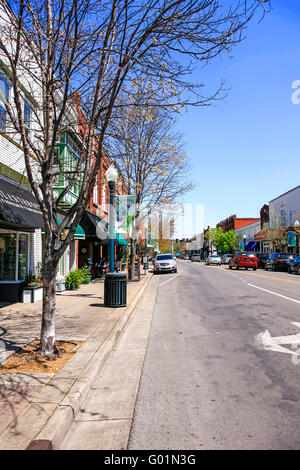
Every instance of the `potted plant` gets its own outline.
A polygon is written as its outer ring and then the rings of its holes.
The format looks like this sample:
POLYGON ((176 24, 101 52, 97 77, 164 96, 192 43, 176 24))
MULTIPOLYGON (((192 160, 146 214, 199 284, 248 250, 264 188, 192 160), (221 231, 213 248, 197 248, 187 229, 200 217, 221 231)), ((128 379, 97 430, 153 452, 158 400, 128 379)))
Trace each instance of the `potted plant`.
POLYGON ((66 288, 71 290, 76 289, 78 289, 83 279, 82 275, 80 272, 80 270, 73 270, 75 271, 70 271, 70 273, 66 276, 65 280, 65 284, 66 288))
POLYGON ((40 278, 33 275, 32 271, 28 271, 30 272, 25 276, 25 283, 22 295, 22 299, 23 303, 33 303, 37 301, 42 300, 43 296, 43 282, 40 278))
POLYGON ((83 284, 87 284, 91 281, 92 277, 90 273, 89 267, 86 265, 80 270, 83 277, 83 281, 82 282, 83 284))

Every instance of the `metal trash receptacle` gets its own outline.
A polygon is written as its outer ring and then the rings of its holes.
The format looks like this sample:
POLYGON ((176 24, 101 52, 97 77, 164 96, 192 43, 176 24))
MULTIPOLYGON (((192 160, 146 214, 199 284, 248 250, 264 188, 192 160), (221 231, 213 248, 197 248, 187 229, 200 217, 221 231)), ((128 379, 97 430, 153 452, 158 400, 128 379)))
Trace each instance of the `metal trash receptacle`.
POLYGON ((105 275, 104 290, 104 305, 108 307, 122 307, 126 306, 127 298, 127 278, 126 273, 108 273, 105 275))

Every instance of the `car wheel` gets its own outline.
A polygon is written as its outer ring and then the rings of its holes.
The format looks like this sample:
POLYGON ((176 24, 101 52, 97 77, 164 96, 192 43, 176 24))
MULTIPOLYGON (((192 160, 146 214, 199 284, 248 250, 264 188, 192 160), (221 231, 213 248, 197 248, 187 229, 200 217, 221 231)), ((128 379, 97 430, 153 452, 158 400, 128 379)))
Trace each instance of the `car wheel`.
POLYGON ((248 270, 248 267, 245 267, 245 270, 248 270))
POLYGON ((276 267, 274 263, 272 266, 272 271, 276 271, 276 267))
POLYGON ((298 273, 300 276, 300 267, 298 267, 298 273))
POLYGON ((255 267, 253 269, 255 272, 257 268, 255 267))
POLYGON ((289 265, 288 269, 288 273, 291 274, 292 273, 291 268, 289 265))
POLYGON ((264 268, 267 272, 268 269, 266 265, 265 264, 265 268, 264 268))
POLYGON ((236 266, 235 266, 238 271, 239 269, 239 267, 236 263, 236 266))
POLYGON ((177 269, 176 270, 175 268, 174 273, 177 273, 177 269))

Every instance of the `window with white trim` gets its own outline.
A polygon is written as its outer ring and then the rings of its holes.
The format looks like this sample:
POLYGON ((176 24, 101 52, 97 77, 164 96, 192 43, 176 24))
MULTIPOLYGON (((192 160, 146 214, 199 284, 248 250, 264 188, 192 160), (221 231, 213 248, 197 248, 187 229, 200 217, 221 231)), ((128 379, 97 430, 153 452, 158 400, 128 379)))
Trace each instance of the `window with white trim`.
POLYGON ((107 188, 105 183, 103 181, 102 188, 102 210, 106 212, 107 212, 107 204, 106 200, 107 196, 107 188))
POLYGON ((29 131, 30 133, 31 119, 31 109, 27 102, 25 100, 24 103, 24 122, 25 132, 28 137, 29 131))
POLYGON ((93 187, 93 203, 97 205, 98 205, 98 177, 96 177, 94 189, 93 187))
POLYGON ((9 92, 10 86, 8 81, 6 77, 2 74, 0 74, 0 129, 4 132, 6 131, 7 125, 7 113, 6 109, 5 104, 9 99, 9 92))

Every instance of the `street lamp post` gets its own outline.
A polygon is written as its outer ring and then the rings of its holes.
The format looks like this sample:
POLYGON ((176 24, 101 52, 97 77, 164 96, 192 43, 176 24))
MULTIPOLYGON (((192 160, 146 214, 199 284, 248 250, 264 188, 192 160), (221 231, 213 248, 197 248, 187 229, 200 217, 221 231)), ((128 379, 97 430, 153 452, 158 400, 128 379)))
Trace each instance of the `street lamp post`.
POLYGON ((295 222, 294 223, 294 224, 296 235, 296 254, 298 257, 299 253, 299 235, 297 229, 299 229, 300 223, 298 219, 297 218, 295 222))
POLYGON ((106 170, 106 178, 108 183, 110 194, 110 202, 109 225, 109 272, 115 272, 114 259, 114 242, 115 238, 114 227, 114 193, 115 185, 118 175, 116 168, 112 165, 106 170))
POLYGON ((106 172, 106 178, 108 183, 110 194, 109 228, 109 273, 105 274, 104 291, 104 305, 108 307, 122 307, 126 306, 127 298, 127 293, 126 274, 115 272, 114 251, 115 230, 114 227, 114 193, 115 185, 118 175, 116 168, 112 164, 106 172))
POLYGON ((144 257, 144 261, 143 266, 144 264, 144 270, 147 270, 148 268, 148 246, 147 248, 148 240, 148 227, 149 226, 145 225, 145 248, 144 257))

